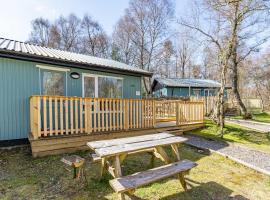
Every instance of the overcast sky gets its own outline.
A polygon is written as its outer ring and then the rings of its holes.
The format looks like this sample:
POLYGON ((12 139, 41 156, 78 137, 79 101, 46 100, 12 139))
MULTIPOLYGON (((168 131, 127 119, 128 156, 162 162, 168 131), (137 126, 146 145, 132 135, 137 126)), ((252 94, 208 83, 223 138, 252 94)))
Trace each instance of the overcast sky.
MULTIPOLYGON (((47 18, 50 20, 55 20, 58 16, 63 15, 65 16, 71 13, 75 13, 77 16, 82 17, 86 13, 90 14, 92 17, 100 23, 108 34, 111 34, 116 23, 120 17, 124 14, 124 10, 128 7, 128 0, 0 0, 0 37, 3 37, 16 40, 23 41, 27 40, 31 29, 31 21, 38 17, 42 17, 47 18)), ((188 0, 176 0, 176 15, 181 13, 186 11, 185 10, 188 5, 188 0)))

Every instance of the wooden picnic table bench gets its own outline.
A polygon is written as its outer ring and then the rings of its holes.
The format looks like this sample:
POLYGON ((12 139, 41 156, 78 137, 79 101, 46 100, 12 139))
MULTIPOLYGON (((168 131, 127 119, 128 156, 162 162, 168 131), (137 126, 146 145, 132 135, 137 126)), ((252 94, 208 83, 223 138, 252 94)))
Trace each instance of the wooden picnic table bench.
POLYGON ((115 179, 110 181, 111 186, 115 189, 115 191, 120 193, 120 199, 124 199, 124 192, 127 191, 131 192, 131 190, 143 185, 177 174, 179 174, 180 181, 185 190, 186 188, 186 184, 182 172, 188 171, 195 166, 195 163, 188 161, 180 161, 180 155, 178 149, 178 145, 183 142, 187 140, 187 139, 179 136, 175 136, 171 134, 167 133, 159 133, 147 135, 130 137, 117 139, 88 142, 87 144, 91 149, 95 151, 95 159, 101 159, 101 178, 106 169, 115 179), (156 157, 160 159, 168 165, 161 167, 152 169, 144 172, 140 172, 129 176, 123 177, 122 176, 121 164, 128 154, 133 154, 141 152, 147 152, 152 154, 152 158, 156 157), (174 161, 178 161, 178 162, 171 164, 173 160, 169 157, 163 147, 171 146, 174 157, 174 161), (139 178, 139 177, 147 176, 149 178, 139 178), (136 184, 132 181, 137 180, 136 184), (159 174, 162 172, 164 174, 159 174), (122 185, 122 183, 126 183, 122 185))
POLYGON ((182 175, 183 173, 188 171, 197 165, 197 164, 191 161, 187 160, 183 160, 177 162, 159 167, 145 171, 122 177, 111 180, 109 182, 113 189, 118 193, 130 192, 132 193, 136 188, 155 182, 174 175, 178 173, 180 182, 185 190, 187 190, 187 187, 183 176, 182 175))

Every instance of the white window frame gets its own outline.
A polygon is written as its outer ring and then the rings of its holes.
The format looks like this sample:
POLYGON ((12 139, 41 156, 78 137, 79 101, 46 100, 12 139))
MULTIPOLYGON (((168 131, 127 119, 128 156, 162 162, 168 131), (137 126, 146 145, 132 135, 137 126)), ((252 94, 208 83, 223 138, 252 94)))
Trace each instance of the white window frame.
POLYGON ((67 79, 67 72, 71 70, 67 68, 62 68, 49 66, 45 65, 36 65, 37 68, 39 68, 39 86, 40 94, 41 96, 43 92, 43 88, 40 87, 42 87, 41 80, 42 82, 41 77, 41 69, 48 70, 48 71, 52 71, 65 72, 65 92, 64 96, 67 96, 67 84, 68 86, 67 79))
POLYGON ((192 89, 193 91, 194 96, 199 97, 201 96, 201 89, 192 88, 194 89, 192 89), (195 91, 198 92, 199 90, 199 94, 196 94, 195 96, 195 91))
MULTIPOLYGON (((205 96, 210 96, 209 94, 210 94, 211 91, 214 91, 214 94, 216 91, 215 91, 216 89, 208 88, 208 89, 206 89, 204 91, 205 92, 205 96), (207 95, 206 95, 207 92, 207 95)), ((211 96, 213 96, 211 95, 211 96)))
POLYGON ((120 98, 123 98, 123 89, 124 85, 123 84, 123 79, 125 78, 114 76, 105 75, 101 75, 86 73, 82 73, 82 97, 85 97, 84 78, 86 77, 90 77, 95 78, 95 98, 98 98, 98 79, 99 77, 103 77, 114 78, 122 81, 122 97, 120 98))

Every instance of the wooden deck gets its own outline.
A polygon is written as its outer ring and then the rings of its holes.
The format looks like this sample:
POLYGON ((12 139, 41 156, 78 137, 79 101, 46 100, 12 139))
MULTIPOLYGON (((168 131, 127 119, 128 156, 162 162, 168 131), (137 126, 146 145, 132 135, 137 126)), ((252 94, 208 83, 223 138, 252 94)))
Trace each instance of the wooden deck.
POLYGON ((43 156, 53 154, 63 153, 86 149, 86 142, 98 140, 133 136, 140 135, 157 133, 162 131, 166 131, 176 134, 182 134, 184 131, 202 127, 203 125, 204 111, 203 102, 189 102, 176 100, 164 101, 149 99, 113 99, 91 98, 47 96, 34 96, 30 98, 30 113, 31 131, 29 135, 29 139, 31 146, 33 156, 43 156))
MULTIPOLYGON (((89 150, 86 145, 87 142, 92 141, 107 139, 119 138, 126 137, 136 136, 155 133, 164 132, 164 131, 176 135, 182 135, 186 131, 194 130, 200 128, 204 127, 204 123, 195 123, 186 125, 178 126, 168 126, 158 127, 151 129, 139 130, 127 131, 113 132, 109 132, 100 134, 86 135, 88 134, 80 135, 64 135, 62 136, 42 138, 37 140, 33 139, 33 137, 29 136, 29 140, 31 145, 32 153, 33 157, 40 157, 48 155, 54 155, 64 153, 69 153, 74 152, 80 150, 89 150)), ((159 124, 161 126, 163 125, 159 124)))

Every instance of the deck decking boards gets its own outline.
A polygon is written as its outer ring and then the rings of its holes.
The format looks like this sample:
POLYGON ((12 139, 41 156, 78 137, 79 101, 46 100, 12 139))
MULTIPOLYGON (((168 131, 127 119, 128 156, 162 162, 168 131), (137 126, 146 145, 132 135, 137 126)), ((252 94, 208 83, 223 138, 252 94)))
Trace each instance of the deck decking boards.
POLYGON ((34 140, 30 134, 29 139, 31 145, 32 153, 33 157, 40 157, 48 155, 53 155, 68 152, 74 152, 80 150, 89 150, 89 147, 85 144, 88 142, 107 139, 119 138, 123 138, 135 136, 144 136, 150 134, 161 132, 174 129, 178 129, 180 130, 173 134, 177 135, 181 135, 184 131, 188 131, 203 127, 205 125, 202 123, 195 124, 189 124, 184 126, 180 126, 158 127, 151 129, 144 129, 128 131, 111 131, 100 134, 94 134, 86 135, 88 134, 68 135, 59 135, 56 137, 48 137, 34 140))

